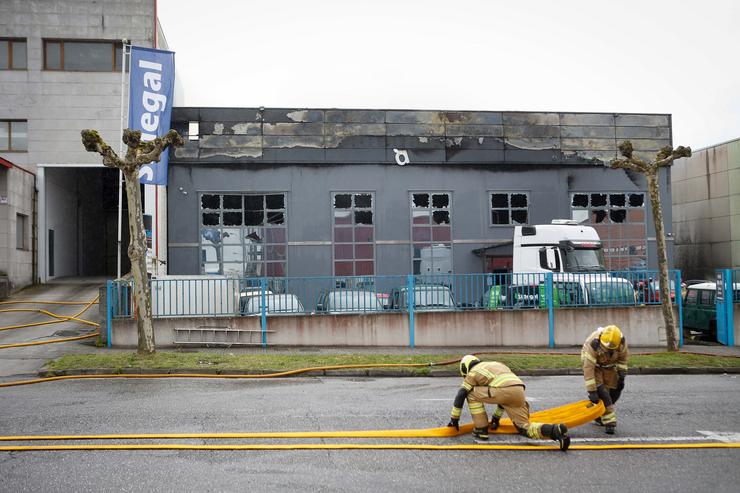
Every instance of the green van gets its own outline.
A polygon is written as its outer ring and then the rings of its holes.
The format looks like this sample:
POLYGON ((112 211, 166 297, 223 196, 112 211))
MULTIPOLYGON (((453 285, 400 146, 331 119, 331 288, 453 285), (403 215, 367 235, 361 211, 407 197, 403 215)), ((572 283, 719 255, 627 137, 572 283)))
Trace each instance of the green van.
POLYGON ((706 283, 695 284, 688 287, 684 296, 683 305, 683 323, 684 329, 688 329, 706 334, 715 339, 717 338, 716 327, 716 313, 715 302, 716 284, 712 282, 704 282, 706 283))
MULTIPOLYGON (((716 291, 716 283, 712 282, 705 282, 689 285, 683 298, 683 327, 709 335, 712 339, 716 340, 717 336, 715 299, 716 291)), ((735 283, 733 287, 733 298, 735 303, 740 302, 740 283, 735 283)))

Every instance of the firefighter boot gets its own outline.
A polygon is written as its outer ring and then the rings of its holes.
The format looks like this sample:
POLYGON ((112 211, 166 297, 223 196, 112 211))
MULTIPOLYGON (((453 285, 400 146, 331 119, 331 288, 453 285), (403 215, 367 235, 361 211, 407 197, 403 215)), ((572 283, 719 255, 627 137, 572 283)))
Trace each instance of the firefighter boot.
POLYGON ((613 435, 615 431, 617 420, 616 414, 612 411, 608 411, 600 418, 602 423, 605 427, 606 434, 613 435))
POLYGON ((484 428, 474 428, 472 432, 473 437, 480 440, 488 440, 489 438, 487 427, 482 427, 484 428))
POLYGON ((565 451, 569 448, 571 441, 568 432, 567 426, 564 424, 558 424, 554 425, 542 425, 542 434, 556 441, 558 441, 560 450, 565 451))

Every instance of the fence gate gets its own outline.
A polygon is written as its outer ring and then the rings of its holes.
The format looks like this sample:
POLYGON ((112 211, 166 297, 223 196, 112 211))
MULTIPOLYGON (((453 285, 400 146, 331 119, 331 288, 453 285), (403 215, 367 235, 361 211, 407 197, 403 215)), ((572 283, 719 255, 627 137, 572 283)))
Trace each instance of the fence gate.
POLYGON ((716 292, 715 296, 716 316, 717 339, 721 344, 730 346, 734 344, 733 295, 733 272, 729 269, 716 270, 716 292))

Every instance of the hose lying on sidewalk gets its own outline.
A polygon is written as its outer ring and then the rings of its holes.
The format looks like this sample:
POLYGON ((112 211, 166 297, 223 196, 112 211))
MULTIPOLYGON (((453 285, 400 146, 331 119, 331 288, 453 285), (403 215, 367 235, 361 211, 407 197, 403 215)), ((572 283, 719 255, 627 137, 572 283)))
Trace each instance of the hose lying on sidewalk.
MULTIPOLYGON (((42 301, 18 301, 0 302, 0 304, 12 304, 16 303, 25 304, 48 304, 71 305, 84 305, 83 309, 71 316, 61 315, 42 309, 6 309, 0 310, 0 313, 10 313, 25 312, 40 313, 55 318, 55 320, 2 327, 0 327, 1 331, 40 326, 72 321, 99 328, 100 324, 79 317, 83 314, 94 304, 98 303, 99 296, 89 302, 64 302, 42 301)), ((99 331, 93 333, 80 336, 42 341, 37 341, 0 345, 0 349, 12 348, 66 342, 96 337, 100 335, 99 331)))

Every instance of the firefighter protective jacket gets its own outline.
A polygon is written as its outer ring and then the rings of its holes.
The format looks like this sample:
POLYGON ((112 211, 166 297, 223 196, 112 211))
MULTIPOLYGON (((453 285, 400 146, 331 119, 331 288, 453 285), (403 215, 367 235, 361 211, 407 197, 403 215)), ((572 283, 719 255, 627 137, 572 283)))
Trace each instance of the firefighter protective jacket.
POLYGON ((596 369, 617 371, 619 373, 626 374, 628 367, 627 363, 628 355, 628 350, 626 341, 623 336, 619 347, 614 350, 609 350, 602 346, 599 338, 603 329, 601 326, 587 338, 582 348, 581 356, 584 376, 587 392, 596 391, 596 369))
MULTIPOLYGON (((479 362, 471 369, 465 377, 461 385, 461 389, 464 389, 466 393, 471 391, 475 386, 485 386, 497 388, 518 385, 524 386, 523 382, 504 364, 499 362, 479 362)), ((463 402, 457 402, 457 397, 450 415, 454 418, 459 418, 463 402)))

